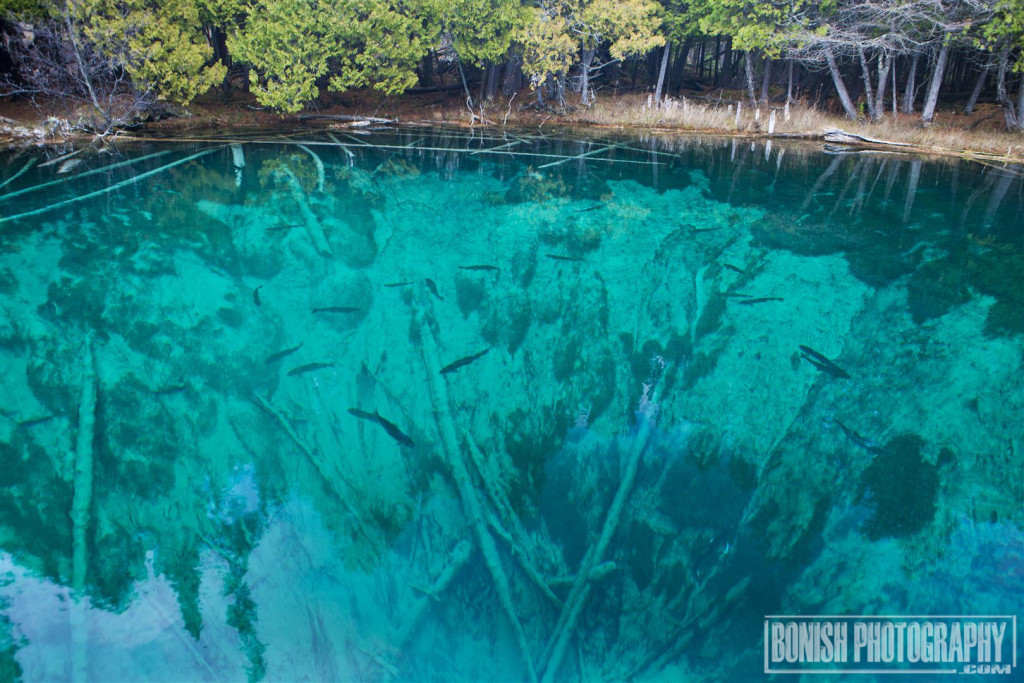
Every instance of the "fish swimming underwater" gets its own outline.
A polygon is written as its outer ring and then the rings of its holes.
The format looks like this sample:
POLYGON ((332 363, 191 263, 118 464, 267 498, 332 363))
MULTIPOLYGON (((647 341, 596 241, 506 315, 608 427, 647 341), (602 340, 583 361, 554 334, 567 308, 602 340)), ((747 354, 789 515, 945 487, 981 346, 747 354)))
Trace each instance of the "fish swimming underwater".
POLYGON ((813 365, 819 370, 836 377, 844 379, 850 379, 851 377, 848 373, 822 354, 804 345, 799 345, 799 348, 802 353, 802 357, 813 365))
POLYGON ((571 262, 586 262, 585 258, 568 256, 553 254, 544 254, 547 258, 555 260, 571 262))
POLYGON ((783 301, 784 299, 780 297, 761 297, 757 298, 750 298, 741 300, 736 303, 743 305, 748 305, 767 302, 776 301, 783 301))
POLYGON ((348 412, 358 418, 373 422, 383 427, 386 432, 400 444, 404 446, 414 447, 415 443, 411 438, 400 430, 396 425, 379 415, 378 412, 371 413, 355 408, 349 408, 348 412))
POLYGON ((302 365, 292 369, 287 374, 288 376, 292 376, 331 367, 335 367, 333 363, 327 363, 317 362, 302 365))
POLYGON ((264 286, 259 284, 253 291, 253 301, 256 306, 261 306, 261 300, 259 294, 259 290, 264 286))
POLYGON ((455 361, 441 369, 440 374, 448 374, 454 372, 460 368, 465 366, 475 361, 489 352, 490 348, 488 348, 478 353, 455 361))
POLYGON ((425 281, 428 288, 431 293, 440 300, 443 301, 446 300, 439 294, 437 286, 435 282, 429 278, 426 278, 425 281))
POLYGON ((280 360, 285 357, 294 353, 302 347, 304 342, 300 342, 299 344, 293 347, 276 352, 267 357, 264 364, 270 364, 280 360))

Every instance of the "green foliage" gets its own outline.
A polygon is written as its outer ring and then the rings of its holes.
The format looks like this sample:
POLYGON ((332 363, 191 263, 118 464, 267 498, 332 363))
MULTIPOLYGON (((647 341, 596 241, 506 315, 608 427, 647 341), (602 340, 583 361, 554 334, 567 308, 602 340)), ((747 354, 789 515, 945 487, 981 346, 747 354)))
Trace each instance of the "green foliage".
POLYGON ((518 0, 424 0, 424 10, 437 30, 450 35, 455 49, 461 60, 475 64, 480 64, 486 61, 497 61, 506 54, 517 31, 531 20, 531 12, 518 0))
POLYGON ((665 43, 665 37, 656 34, 660 21, 660 5, 650 0, 550 0, 533 9, 515 36, 524 47, 523 71, 537 83, 542 82, 547 76, 566 73, 583 51, 593 50, 606 43, 613 58, 617 59, 645 53, 665 43))
POLYGON ((191 0, 169 0, 162 2, 147 2, 143 0, 78 0, 67 7, 74 25, 80 26, 83 37, 114 64, 123 67, 129 74, 137 89, 144 93, 150 92, 158 98, 185 104, 224 78, 226 70, 223 65, 206 66, 213 53, 201 32, 198 20, 198 6, 191 0))
POLYGON ((334 42, 328 12, 323 5, 302 0, 261 0, 246 7, 247 21, 244 29, 229 35, 228 47, 238 60, 248 63, 254 68, 250 74, 252 88, 259 102, 286 112, 298 111, 305 103, 319 96, 316 80, 326 74, 329 52, 323 48, 334 42))
MULTIPOLYGON (((763 50, 772 57, 778 57, 786 46, 792 42, 798 30, 803 28, 803 17, 809 5, 805 0, 795 0, 789 3, 780 3, 746 0, 708 0, 704 2, 691 4, 684 23, 706 35, 732 35, 734 48, 745 50, 763 50)), ((818 13, 827 13, 830 2, 814 3, 818 13)))
POLYGON ((981 27, 980 38, 976 41, 978 45, 992 49, 1004 44, 1018 47, 1013 65, 1014 71, 1024 72, 1024 0, 998 0, 992 18, 981 27))
POLYGON ((258 101, 281 111, 294 112, 319 95, 317 81, 330 73, 329 87, 333 90, 370 86, 389 94, 399 93, 416 83, 415 68, 437 36, 414 6, 386 0, 329 2, 294 0, 259 0, 245 7, 246 23, 230 33, 228 47, 238 59, 252 65, 251 82, 258 101))

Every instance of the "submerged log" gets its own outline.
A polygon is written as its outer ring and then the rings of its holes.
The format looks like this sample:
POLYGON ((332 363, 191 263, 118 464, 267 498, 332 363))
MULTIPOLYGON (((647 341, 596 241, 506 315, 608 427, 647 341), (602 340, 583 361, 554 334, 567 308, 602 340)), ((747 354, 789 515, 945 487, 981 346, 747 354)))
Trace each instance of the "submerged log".
POLYGON ((422 356, 426 369, 428 390, 441 442, 441 450, 450 468, 467 520, 475 535, 482 557, 490 575, 499 601, 508 619, 525 664, 529 680, 537 681, 537 674, 524 629, 516 611, 508 576, 504 570, 495 541, 488 528, 482 502, 473 483, 466 457, 458 437, 459 432, 452 416, 451 402, 440 372, 441 365, 435 333, 426 318, 423 304, 415 308, 415 324, 420 330, 422 356))
POLYGON ((332 255, 332 250, 326 238, 325 232, 318 219, 308 204, 306 196, 297 177, 290 168, 282 168, 279 173, 285 180, 288 187, 300 210, 307 232, 314 247, 321 255, 332 255))
POLYGON ((93 445, 97 396, 97 385, 95 369, 95 362, 91 338, 86 338, 83 364, 82 391, 79 413, 79 421, 76 445, 72 508, 70 513, 73 529, 72 586, 77 591, 84 588, 88 561, 86 532, 89 523, 93 480, 93 445))

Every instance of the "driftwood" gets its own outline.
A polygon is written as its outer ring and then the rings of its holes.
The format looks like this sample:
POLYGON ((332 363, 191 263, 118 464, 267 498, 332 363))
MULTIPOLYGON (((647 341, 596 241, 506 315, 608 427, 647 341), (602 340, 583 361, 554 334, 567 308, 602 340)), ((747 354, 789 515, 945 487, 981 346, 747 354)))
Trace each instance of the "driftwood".
POLYGON ((911 144, 871 138, 859 134, 846 132, 840 129, 828 128, 823 131, 824 140, 829 143, 846 144, 863 144, 876 145, 884 147, 894 146, 899 147, 912 147, 911 144))
POLYGON ((346 122, 384 124, 390 124, 397 123, 397 119, 390 119, 368 116, 344 115, 316 114, 305 114, 297 116, 299 120, 328 120, 346 122))

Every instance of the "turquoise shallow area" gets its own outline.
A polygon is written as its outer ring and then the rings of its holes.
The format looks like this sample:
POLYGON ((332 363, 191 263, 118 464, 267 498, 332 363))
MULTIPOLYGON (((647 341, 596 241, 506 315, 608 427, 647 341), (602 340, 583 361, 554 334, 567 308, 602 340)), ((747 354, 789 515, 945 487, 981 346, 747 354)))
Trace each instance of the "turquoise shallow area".
POLYGON ((0 166, 0 680, 528 680, 763 680, 763 619, 768 614, 1016 614, 1024 600, 1024 183, 1017 169, 716 139, 610 138, 411 129, 303 134, 258 141, 150 143, 87 151, 49 165, 43 151, 4 152, 0 166))

